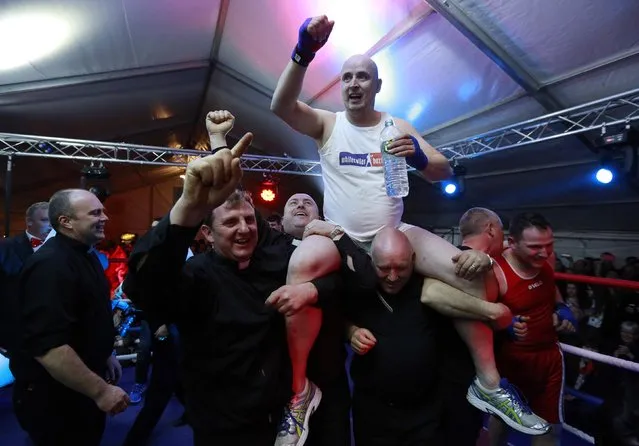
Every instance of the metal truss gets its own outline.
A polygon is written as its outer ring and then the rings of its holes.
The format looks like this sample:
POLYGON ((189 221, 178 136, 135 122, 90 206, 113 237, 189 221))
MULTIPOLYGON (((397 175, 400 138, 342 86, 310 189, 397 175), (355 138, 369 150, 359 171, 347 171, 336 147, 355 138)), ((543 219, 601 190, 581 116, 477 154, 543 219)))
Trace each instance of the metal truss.
MULTIPOLYGON (((207 155, 207 151, 179 149, 170 149, 160 147, 89 141, 0 133, 0 156, 40 157, 79 160, 98 163, 117 163, 185 167, 190 160, 207 155)), ((243 169, 249 171, 285 173, 299 175, 322 176, 319 161, 289 158, 251 155, 242 156, 241 165, 243 169)))
POLYGON ((576 135, 600 129, 605 132, 606 127, 627 124, 634 121, 639 120, 639 88, 628 92, 557 112, 502 128, 469 138, 442 145, 437 149, 450 159, 459 159, 475 157, 497 151, 509 149, 564 137, 571 135, 576 135))
MULTIPOLYGON (((628 124, 639 119, 639 89, 516 124, 466 139, 443 145, 437 148, 451 160, 475 157, 497 151, 509 149, 591 131, 617 125, 628 124)), ((26 156, 81 160, 102 163, 118 163, 183 167, 192 159, 207 155, 207 151, 168 148, 117 143, 101 142, 0 133, 0 156, 26 156)), ((247 171, 315 176, 322 176, 319 161, 302 159, 253 155, 243 155, 241 162, 242 168, 247 171)))

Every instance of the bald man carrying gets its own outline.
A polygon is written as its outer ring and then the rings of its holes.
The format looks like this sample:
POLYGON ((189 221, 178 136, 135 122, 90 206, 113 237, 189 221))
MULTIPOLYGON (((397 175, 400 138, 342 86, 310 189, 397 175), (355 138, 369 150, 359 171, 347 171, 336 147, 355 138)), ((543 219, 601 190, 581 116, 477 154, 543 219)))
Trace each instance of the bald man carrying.
POLYGON ((438 385, 436 336, 437 318, 434 310, 421 304, 420 300, 422 277, 414 272, 415 253, 405 234, 396 229, 388 227, 381 230, 372 242, 371 258, 345 235, 336 243, 346 266, 343 272, 348 289, 345 295, 346 314, 348 319, 347 334, 355 354, 351 368, 353 384, 353 424, 356 444, 372 446, 395 446, 425 444, 438 445, 442 443, 440 424, 441 408, 437 389, 438 385))
MULTIPOLYGON (((462 292, 450 298, 480 298, 493 301, 497 296, 497 284, 492 275, 485 283, 483 273, 492 267, 493 261, 488 255, 475 250, 462 252, 441 238, 423 229, 402 222, 403 202, 401 198, 388 196, 385 191, 382 159, 380 151, 380 135, 386 121, 392 119, 403 134, 387 146, 389 153, 402 157, 429 181, 443 180, 453 174, 448 160, 425 141, 413 126, 404 120, 375 109, 375 99, 382 87, 376 64, 366 55, 351 56, 344 64, 340 76, 341 95, 346 110, 335 113, 314 108, 298 100, 308 66, 328 38, 334 25, 325 15, 306 19, 300 28, 298 41, 288 64, 280 78, 271 103, 271 110, 294 129, 314 139, 318 147, 324 185, 324 213, 326 220, 341 226, 330 236, 334 238, 344 231, 357 244, 368 251, 375 236, 384 227, 396 228, 406 235, 415 253, 415 269, 419 274, 441 281, 462 292)), ((477 376, 469 388, 468 395, 474 405, 516 425, 520 431, 533 435, 543 434, 549 430, 548 425, 519 404, 517 396, 508 385, 500 385, 500 376, 495 364, 492 328, 478 321, 455 319, 455 327, 471 352, 477 376)), ((312 242, 300 244, 296 252, 297 261, 315 257, 312 242)))

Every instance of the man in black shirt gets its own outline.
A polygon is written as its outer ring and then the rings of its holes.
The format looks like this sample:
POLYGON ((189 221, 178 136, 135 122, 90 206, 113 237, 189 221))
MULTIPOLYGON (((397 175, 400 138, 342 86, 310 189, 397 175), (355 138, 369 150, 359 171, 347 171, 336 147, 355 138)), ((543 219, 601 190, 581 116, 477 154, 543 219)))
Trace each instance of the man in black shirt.
POLYGON ((29 435, 36 445, 99 445, 105 423, 105 413, 115 414, 124 410, 128 404, 128 396, 123 390, 105 381, 117 382, 121 374, 120 365, 112 353, 115 332, 112 317, 108 283, 101 265, 91 248, 104 237, 104 226, 107 220, 103 206, 95 195, 85 190, 71 189, 60 191, 53 195, 49 204, 49 218, 58 234, 28 259, 21 274, 18 288, 21 334, 16 354, 11 358, 10 367, 16 379, 13 396, 15 413, 22 427, 29 435))
POLYGON ((441 407, 437 390, 437 365, 434 312, 420 302, 423 277, 414 273, 414 253, 409 241, 402 232, 391 228, 384 228, 374 239, 370 257, 335 225, 317 220, 307 226, 306 233, 325 235, 331 234, 342 257, 342 272, 346 286, 345 294, 346 314, 349 321, 347 332, 355 355, 351 368, 353 383, 353 425, 356 443, 368 446, 397 446, 425 444, 440 444, 439 420, 441 407))
MULTIPOLYGON (((170 212, 152 231, 145 244, 139 242, 131 256, 125 292, 134 297, 137 306, 163 321, 176 323, 182 339, 184 382, 187 411, 194 434, 195 445, 228 444, 273 445, 282 413, 291 396, 291 364, 288 353, 286 324, 293 320, 264 304, 272 293, 288 307, 286 313, 299 314, 300 310, 317 302, 324 293, 334 293, 335 277, 282 286, 287 282, 288 264, 294 249, 289 236, 269 228, 267 223, 257 216, 249 198, 241 191, 234 191, 241 177, 240 158, 253 137, 247 133, 232 150, 223 147, 214 154, 190 163, 186 172, 183 193, 170 212), (197 255, 185 263, 186 252, 201 222, 211 211, 215 252, 197 255), (135 287, 135 292, 126 291, 128 287, 135 287)), ((318 240, 317 249, 321 260, 322 246, 333 248, 331 243, 318 240)), ((319 261, 315 271, 319 277, 329 272, 319 261)))
MULTIPOLYGON (((456 331, 451 318, 441 316, 440 321, 440 329, 438 333, 438 345, 440 349, 440 361, 441 383, 440 388, 443 398, 443 416, 444 440, 443 445, 450 446, 474 446, 477 442, 483 421, 483 413, 470 404, 466 399, 467 390, 475 375, 474 365, 468 348, 456 331)), ((497 214, 485 208, 471 208, 460 218, 459 227, 463 242, 457 247, 462 250, 474 249, 495 256, 499 255, 503 249, 504 234, 501 220, 497 214)), ((470 317, 488 319, 480 313, 470 317)))
POLYGON ((347 316, 350 322, 347 331, 356 355, 352 360, 351 375, 354 385, 353 404, 353 416, 355 443, 368 446, 412 446, 441 443, 440 428, 440 403, 437 390, 437 354, 435 333, 436 327, 434 311, 420 303, 423 278, 414 272, 414 253, 409 241, 402 232, 391 228, 384 228, 374 239, 371 250, 371 259, 344 234, 336 243, 344 262, 343 272, 347 290, 347 316))
POLYGON ((26 230, 21 233, 0 242, 0 309, 0 348, 10 352, 16 341, 15 337, 18 332, 17 317, 17 292, 19 275, 27 259, 40 248, 51 228, 48 215, 48 202, 38 202, 29 206, 25 216, 26 230))

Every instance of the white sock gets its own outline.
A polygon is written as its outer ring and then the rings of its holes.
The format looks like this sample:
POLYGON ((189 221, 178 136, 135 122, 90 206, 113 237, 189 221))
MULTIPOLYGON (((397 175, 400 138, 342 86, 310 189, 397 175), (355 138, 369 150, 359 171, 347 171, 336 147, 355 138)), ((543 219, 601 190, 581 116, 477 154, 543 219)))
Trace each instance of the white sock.
POLYGON ((306 394, 309 390, 309 382, 308 377, 305 381, 305 385, 302 391, 296 394, 296 396, 301 396, 306 394))
POLYGON ((493 388, 489 388, 483 385, 477 376, 475 379, 475 384, 483 391, 487 393, 494 393, 499 389, 499 385, 493 388))

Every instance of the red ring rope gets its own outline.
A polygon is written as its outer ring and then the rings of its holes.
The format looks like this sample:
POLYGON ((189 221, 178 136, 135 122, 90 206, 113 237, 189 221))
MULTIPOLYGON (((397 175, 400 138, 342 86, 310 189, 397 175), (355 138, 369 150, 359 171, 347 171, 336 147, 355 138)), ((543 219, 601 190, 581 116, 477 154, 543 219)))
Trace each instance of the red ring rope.
POLYGON ((560 280, 606 286, 613 287, 617 287, 629 289, 639 290, 639 282, 619 279, 615 279, 596 277, 581 275, 563 273, 555 272, 555 278, 560 280))

